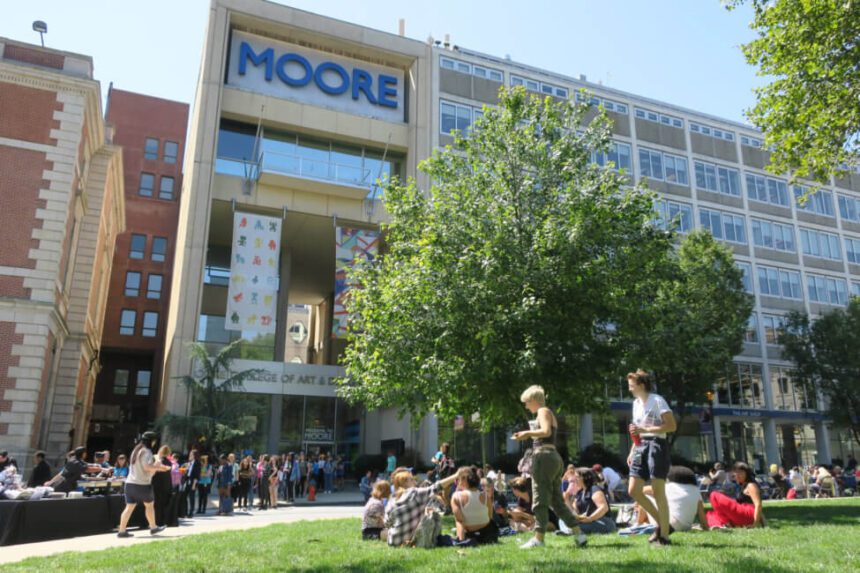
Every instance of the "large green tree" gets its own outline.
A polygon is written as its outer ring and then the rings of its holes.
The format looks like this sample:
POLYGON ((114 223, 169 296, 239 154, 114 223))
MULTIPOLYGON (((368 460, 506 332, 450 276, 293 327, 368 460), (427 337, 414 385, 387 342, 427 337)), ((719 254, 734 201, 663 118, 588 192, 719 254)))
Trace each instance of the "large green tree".
POLYGON ((699 230, 684 236, 678 249, 668 251, 655 265, 655 272, 639 281, 637 301, 645 301, 638 313, 632 313, 628 322, 619 324, 618 334, 627 354, 625 363, 631 367, 638 366, 652 372, 659 391, 672 405, 676 416, 681 420, 687 414, 689 406, 703 403, 717 379, 724 376, 734 357, 742 350, 744 333, 752 308, 752 297, 744 291, 741 270, 736 267, 731 250, 714 239, 709 231, 699 230))
POLYGON ((791 313, 779 340, 783 347, 783 356, 794 364, 794 382, 809 391, 820 390, 826 400, 828 416, 837 425, 848 429, 856 442, 860 445, 860 298, 854 297, 845 310, 837 309, 825 314, 813 322, 807 314, 799 312, 791 313))
POLYGON ((773 146, 770 169, 776 173, 792 172, 794 176, 809 178, 824 184, 845 164, 856 167, 860 153, 860 27, 860 3, 856 0, 727 0, 729 9, 742 4, 750 4, 755 15, 751 27, 759 36, 741 48, 749 64, 758 67, 759 75, 770 78, 770 83, 756 89, 757 103, 748 113, 750 120, 764 132, 766 145, 773 146))
POLYGON ((652 264, 670 245, 666 234, 651 224, 653 196, 642 189, 627 187, 628 175, 591 163, 592 154, 609 148, 609 123, 603 114, 584 125, 588 105, 535 98, 520 88, 502 92, 498 108, 485 108, 483 119, 451 147, 439 151, 419 166, 433 183, 425 190, 414 184, 389 183, 383 196, 391 221, 383 227, 389 251, 373 264, 357 266, 350 278, 362 286, 349 297, 349 343, 345 356, 347 379, 341 393, 370 407, 396 407, 417 417, 431 411, 448 420, 458 414, 479 413, 484 428, 525 416, 518 395, 528 384, 543 384, 553 405, 569 412, 590 411, 604 394, 604 382, 615 374, 620 351, 610 325, 625 319, 638 277, 647 275, 652 264))
POLYGON ((167 432, 171 436, 180 438, 185 442, 202 442, 218 451, 245 446, 256 429, 255 419, 264 413, 255 411, 255 403, 247 400, 238 400, 236 392, 243 390, 243 382, 258 373, 259 369, 250 369, 238 372, 232 371, 233 358, 239 353, 245 340, 239 339, 220 349, 213 355, 203 343, 193 342, 187 348, 194 359, 195 371, 190 375, 182 376, 180 380, 190 394, 190 406, 188 414, 165 413, 156 422, 156 427, 167 432))

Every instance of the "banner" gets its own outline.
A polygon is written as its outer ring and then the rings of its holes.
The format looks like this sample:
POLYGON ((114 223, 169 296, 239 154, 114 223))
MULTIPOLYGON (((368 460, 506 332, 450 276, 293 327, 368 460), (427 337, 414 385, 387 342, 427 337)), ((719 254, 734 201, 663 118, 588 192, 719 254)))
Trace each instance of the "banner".
POLYGON ((339 226, 335 228, 336 236, 336 273, 332 329, 332 338, 342 338, 346 335, 348 314, 345 308, 345 301, 352 286, 347 280, 347 269, 351 267, 356 260, 364 260, 373 261, 377 255, 379 239, 378 232, 358 229, 353 229, 339 226))
POLYGON ((275 333, 276 319, 281 229, 281 219, 247 213, 234 212, 233 239, 231 257, 231 273, 228 292, 226 329, 264 333, 275 333))

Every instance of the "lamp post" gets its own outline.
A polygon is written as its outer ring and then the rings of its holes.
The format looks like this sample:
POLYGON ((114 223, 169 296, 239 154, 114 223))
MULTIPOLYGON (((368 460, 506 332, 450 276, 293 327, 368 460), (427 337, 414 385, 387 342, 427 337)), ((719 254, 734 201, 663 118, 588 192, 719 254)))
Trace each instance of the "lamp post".
POLYGON ((714 400, 715 394, 711 389, 705 393, 708 403, 708 411, 711 427, 711 433, 713 437, 714 453, 715 461, 719 461, 718 458, 718 447, 716 434, 715 429, 714 410, 714 400))

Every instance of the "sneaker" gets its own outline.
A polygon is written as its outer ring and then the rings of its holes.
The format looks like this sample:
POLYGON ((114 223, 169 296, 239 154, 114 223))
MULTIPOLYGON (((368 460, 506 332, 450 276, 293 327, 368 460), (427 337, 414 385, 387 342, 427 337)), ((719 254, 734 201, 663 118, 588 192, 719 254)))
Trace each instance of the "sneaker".
POLYGON ((520 544, 520 549, 531 549, 537 547, 544 547, 544 542, 534 537, 533 538, 521 545, 520 544))
POLYGON ((133 534, 127 531, 121 531, 117 533, 117 537, 120 538, 128 538, 133 537, 133 534))
POLYGON ((587 538, 585 534, 584 533, 580 533, 575 537, 575 541, 576 545, 578 548, 582 548, 586 546, 587 542, 587 538))
POLYGON ((150 533, 151 535, 155 535, 165 530, 167 526, 161 525, 150 529, 150 533))

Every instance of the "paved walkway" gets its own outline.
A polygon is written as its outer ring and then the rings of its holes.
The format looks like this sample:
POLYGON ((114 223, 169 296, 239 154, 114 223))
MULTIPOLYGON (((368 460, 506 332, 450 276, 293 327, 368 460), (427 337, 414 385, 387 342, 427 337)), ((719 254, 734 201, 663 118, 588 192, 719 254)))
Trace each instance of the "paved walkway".
POLYGON ((320 495, 317 503, 300 500, 295 504, 287 506, 282 501, 279 509, 262 511, 238 511, 232 516, 219 517, 214 515, 214 504, 210 504, 209 513, 189 520, 181 520, 178 528, 169 528, 157 536, 150 536, 147 530, 139 531, 129 528, 135 537, 128 539, 120 539, 113 533, 34 543, 6 546, 0 552, 0 564, 16 562, 30 557, 46 556, 69 551, 79 552, 92 551, 135 544, 156 542, 204 533, 248 529, 267 526, 276 523, 287 523, 306 520, 333 519, 355 517, 360 517, 363 507, 361 494, 353 491, 320 495))

